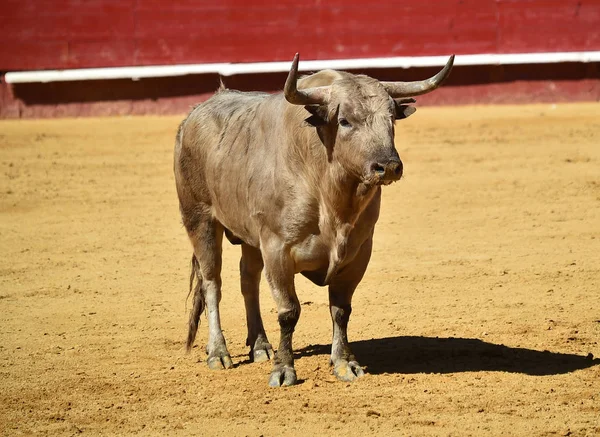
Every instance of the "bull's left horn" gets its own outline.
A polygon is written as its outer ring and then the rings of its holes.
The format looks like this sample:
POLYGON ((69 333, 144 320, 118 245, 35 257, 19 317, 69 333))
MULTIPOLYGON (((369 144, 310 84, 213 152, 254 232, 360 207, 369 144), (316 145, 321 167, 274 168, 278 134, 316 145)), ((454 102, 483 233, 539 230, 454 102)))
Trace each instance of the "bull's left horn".
POLYGON ((299 59, 299 54, 296 53, 284 87, 284 96, 289 103, 297 105, 315 105, 313 104, 323 105, 328 102, 329 92, 329 86, 311 88, 299 90, 297 88, 298 65, 299 59))
POLYGON ((439 87, 448 77, 452 69, 455 55, 452 55, 443 69, 433 77, 422 81, 406 82, 381 82, 390 96, 394 98, 407 97, 421 95, 432 91, 439 87))

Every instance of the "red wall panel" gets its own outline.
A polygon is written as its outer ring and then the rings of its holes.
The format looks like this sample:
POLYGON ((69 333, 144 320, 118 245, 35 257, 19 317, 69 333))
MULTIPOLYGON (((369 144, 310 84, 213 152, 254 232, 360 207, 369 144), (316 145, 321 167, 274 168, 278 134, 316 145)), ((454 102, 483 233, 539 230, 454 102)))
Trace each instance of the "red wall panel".
POLYGON ((257 0, 178 0, 4 0, 0 13, 0 27, 3 32, 0 47, 0 71, 29 69, 72 68, 183 63, 238 62, 289 60, 297 50, 304 59, 314 59, 492 53, 600 50, 600 0, 403 0, 370 2, 353 0, 282 0, 270 3, 257 0))
POLYGON ((112 40, 108 39, 99 41, 77 40, 69 43, 68 52, 68 68, 80 68, 83 66, 87 68, 113 66, 123 66, 134 65, 134 56, 136 48, 135 42, 131 39, 122 40, 114 39, 112 40))
POLYGON ((132 38, 135 26, 135 19, 134 0, 120 0, 116 1, 102 0, 3 0, 0 15, 0 26, 4 35, 11 40, 61 40, 72 41, 78 39, 95 39, 132 38))
POLYGON ((68 63, 68 42, 64 41, 52 41, 18 40, 9 42, 0 45, 0 71, 21 70, 29 70, 59 68, 64 68, 68 63))
POLYGON ((536 51, 530 47, 548 47, 547 51, 575 51, 600 50, 600 0, 498 0, 498 7, 499 18, 498 27, 498 51, 503 53, 536 51))
POLYGON ((431 6, 396 3, 375 3, 366 8, 363 3, 341 2, 328 2, 326 7, 317 8, 300 5, 293 8, 257 6, 249 5, 244 8, 198 7, 189 10, 181 7, 169 10, 147 8, 139 11, 136 34, 139 39, 140 52, 137 61, 141 64, 169 62, 171 53, 176 63, 192 58, 197 62, 242 62, 262 60, 288 60, 295 51, 300 51, 305 59, 314 59, 416 55, 434 55, 452 52, 469 53, 495 50, 496 28, 496 13, 493 1, 487 0, 439 1, 433 14, 431 6))

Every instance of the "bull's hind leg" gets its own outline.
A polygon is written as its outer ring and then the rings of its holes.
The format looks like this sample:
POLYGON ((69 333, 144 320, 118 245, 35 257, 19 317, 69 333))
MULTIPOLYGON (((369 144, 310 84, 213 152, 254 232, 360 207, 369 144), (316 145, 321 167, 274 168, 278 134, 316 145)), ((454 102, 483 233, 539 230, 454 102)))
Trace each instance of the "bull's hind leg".
POLYGON ((250 359, 255 362, 260 362, 267 361, 273 357, 274 353, 272 347, 267 338, 264 328, 260 310, 259 295, 259 287, 261 272, 263 268, 263 263, 262 256, 259 250, 242 243, 242 256, 240 262, 241 290, 245 301, 248 335, 246 343, 251 348, 250 353, 250 359))
MULTIPOLYGON (((233 364, 222 332, 219 311, 219 305, 221 298, 221 278, 223 226, 207 214, 192 220, 184 216, 184 223, 193 246, 197 263, 194 267, 197 273, 199 285, 197 285, 194 298, 194 305, 190 319, 190 332, 188 339, 193 338, 192 330, 197 328, 197 323, 203 305, 199 306, 200 310, 196 310, 196 300, 203 300, 207 313, 209 334, 207 347, 208 359, 208 366, 212 369, 230 368, 233 364), (196 324, 194 327, 191 319, 195 318, 196 324)), ((188 347, 192 346, 188 342, 188 347)))

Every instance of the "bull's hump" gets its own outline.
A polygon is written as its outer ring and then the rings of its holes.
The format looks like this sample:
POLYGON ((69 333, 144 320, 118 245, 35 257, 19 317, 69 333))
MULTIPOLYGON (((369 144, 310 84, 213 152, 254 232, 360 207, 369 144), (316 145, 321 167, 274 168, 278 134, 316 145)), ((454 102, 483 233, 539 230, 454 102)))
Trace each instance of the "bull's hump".
POLYGON ((304 77, 298 81, 298 88, 301 89, 323 86, 331 85, 335 81, 343 78, 343 76, 340 72, 333 70, 323 70, 309 76, 304 77))

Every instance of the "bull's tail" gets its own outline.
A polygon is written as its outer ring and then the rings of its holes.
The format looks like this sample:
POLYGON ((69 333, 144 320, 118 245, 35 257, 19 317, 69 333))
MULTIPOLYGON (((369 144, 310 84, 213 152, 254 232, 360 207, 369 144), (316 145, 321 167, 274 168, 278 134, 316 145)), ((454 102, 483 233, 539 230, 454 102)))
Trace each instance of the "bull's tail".
POLYGON ((189 327, 186 348, 189 353, 194 343, 199 323, 200 317, 205 308, 205 303, 204 294, 202 288, 202 278, 199 269, 199 262, 194 254, 191 261, 191 269, 188 298, 194 288, 193 299, 193 304, 189 318, 189 327), (196 278, 195 288, 194 286, 194 278, 196 278))

